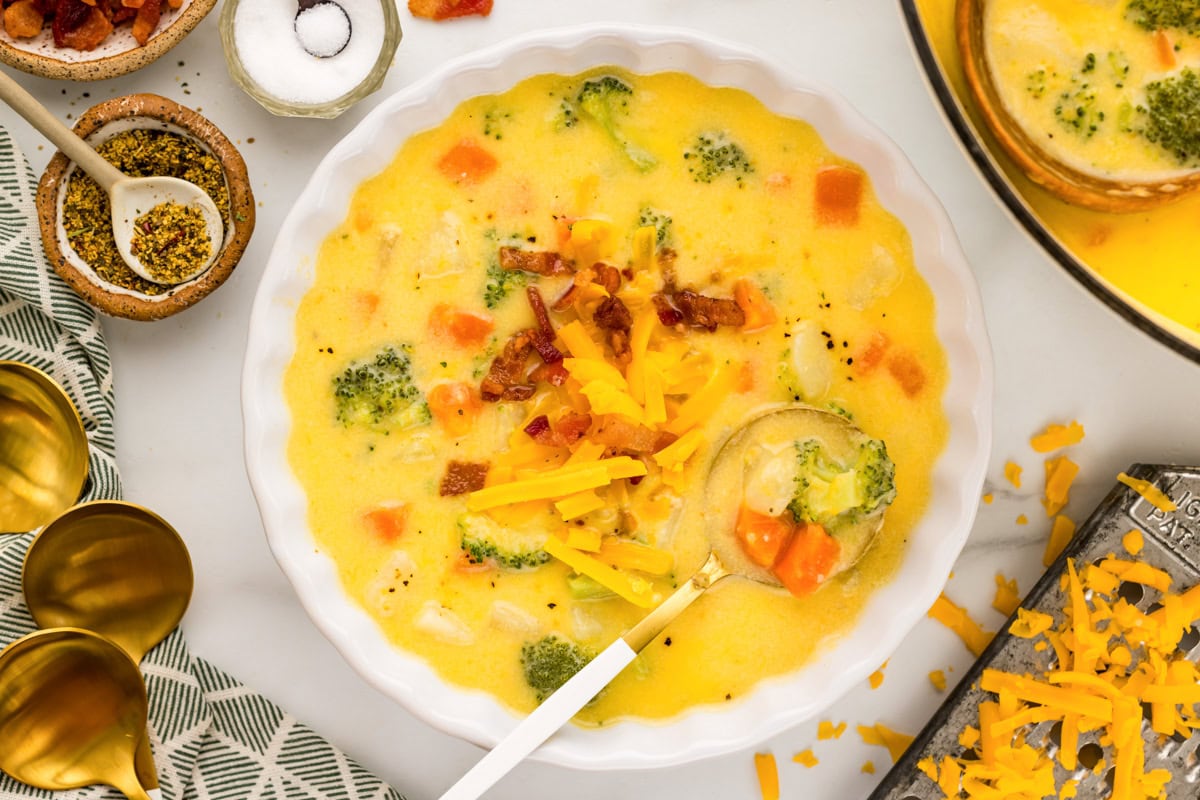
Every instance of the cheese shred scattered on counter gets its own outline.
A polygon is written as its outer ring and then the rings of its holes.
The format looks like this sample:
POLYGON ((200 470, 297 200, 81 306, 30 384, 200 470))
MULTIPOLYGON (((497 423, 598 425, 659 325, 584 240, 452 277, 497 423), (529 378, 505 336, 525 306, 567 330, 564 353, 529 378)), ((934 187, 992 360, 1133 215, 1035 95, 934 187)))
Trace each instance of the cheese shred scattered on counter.
POLYGON ((780 794, 778 773, 774 755, 770 753, 755 753, 754 758, 754 765, 759 784, 762 800, 779 800, 780 794))
POLYGON ((928 612, 928 616, 938 621, 959 635, 970 651, 978 658, 991 640, 994 634, 986 632, 973 620, 965 610, 948 599, 943 592, 928 612))

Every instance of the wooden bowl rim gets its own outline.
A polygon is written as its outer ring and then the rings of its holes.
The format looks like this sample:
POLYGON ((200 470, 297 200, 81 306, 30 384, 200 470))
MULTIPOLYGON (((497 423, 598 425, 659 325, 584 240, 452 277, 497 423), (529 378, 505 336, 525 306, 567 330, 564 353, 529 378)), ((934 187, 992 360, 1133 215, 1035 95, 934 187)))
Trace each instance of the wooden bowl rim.
POLYGON ((222 164, 230 196, 231 229, 214 264, 197 278, 153 296, 127 290, 113 291, 93 273, 86 273, 73 264, 59 246, 58 233, 59 214, 58 199, 61 186, 68 176, 73 163, 60 151, 53 156, 39 181, 36 202, 44 253, 55 271, 79 294, 92 305, 113 316, 142 321, 152 321, 170 316, 194 304, 212 292, 227 279, 239 262, 255 226, 255 204, 244 160, 232 142, 206 117, 167 98, 152 94, 136 94, 109 99, 90 108, 79 117, 74 132, 85 138, 113 122, 129 118, 142 117, 175 125, 209 148, 222 164))
POLYGON ((132 47, 119 53, 96 59, 70 62, 14 46, 10 37, 0 28, 0 62, 28 73, 51 79, 83 81, 92 81, 118 77, 135 71, 155 61, 186 37, 215 6, 218 0, 192 0, 188 6, 177 13, 167 26, 153 35, 145 45, 132 47))

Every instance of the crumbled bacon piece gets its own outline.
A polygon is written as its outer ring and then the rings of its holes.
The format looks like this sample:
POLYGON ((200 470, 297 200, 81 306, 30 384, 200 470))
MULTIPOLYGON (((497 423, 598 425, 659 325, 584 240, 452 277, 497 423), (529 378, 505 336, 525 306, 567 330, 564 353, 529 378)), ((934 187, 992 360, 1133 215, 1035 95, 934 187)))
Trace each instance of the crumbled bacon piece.
POLYGON ((503 352, 494 358, 487 374, 481 383, 481 396, 486 401, 527 399, 533 392, 533 387, 525 384, 525 369, 528 356, 533 347, 534 330, 520 330, 506 341, 503 352), (511 391, 519 387, 524 387, 516 391, 511 391), (523 393, 527 387, 528 394, 523 393))
POLYGON ((590 414, 568 410, 554 424, 554 432, 563 446, 571 446, 585 435, 592 425, 592 418, 590 414))
POLYGON ((629 452, 634 453, 651 453, 658 449, 659 434, 646 427, 623 420, 613 415, 606 418, 602 424, 591 434, 591 440, 604 445, 615 453, 629 452))
POLYGON ((561 362, 554 363, 545 363, 537 366, 529 374, 528 379, 534 383, 547 383, 553 386, 562 386, 570 375, 561 362))
POLYGON ((486 479, 490 466, 487 462, 480 463, 451 460, 448 463, 439 487, 439 496, 454 496, 476 491, 484 487, 486 479))
POLYGON ((615 294, 620 287, 621 279, 620 270, 612 266, 598 262, 592 266, 583 268, 575 272, 572 284, 553 304, 553 310, 558 311, 563 311, 573 306, 581 288, 590 284, 596 284, 602 286, 611 295, 615 294))
POLYGON ((745 311, 732 299, 709 297, 690 290, 679 290, 672 295, 671 300, 682 316, 684 323, 714 332, 719 325, 739 327, 745 323, 745 311))
POLYGON ((661 324, 667 327, 674 327, 682 323, 684 319, 683 313, 673 306, 670 300, 666 295, 660 294, 656 294, 651 298, 655 306, 658 318, 661 324))
POLYGON ((562 361, 563 355, 553 344, 555 333, 545 305, 537 286, 529 286, 527 290, 527 296, 537 322, 537 327, 533 332, 533 345, 545 364, 555 364, 562 361))
POLYGON ((544 276, 567 275, 573 272, 572 264, 561 257, 559 253, 551 251, 531 251, 509 246, 504 246, 499 249, 499 262, 502 269, 509 271, 522 271, 538 274, 544 276))
POLYGON ((592 269, 595 274, 593 281, 604 288, 610 295, 614 295, 619 290, 621 283, 621 273, 619 269, 611 265, 599 262, 593 265, 592 269))
POLYGON ((594 312, 593 319, 597 326, 602 329, 612 331, 624 331, 628 333, 631 329, 632 323, 632 315, 622 300, 614 295, 603 300, 594 312))
POLYGON ((548 416, 543 414, 532 419, 523 429, 528 436, 540 444, 553 445, 552 439, 553 433, 548 416))
POLYGON ((536 391, 536 386, 529 384, 518 384, 504 388, 499 398, 500 400, 516 402, 530 399, 536 391))

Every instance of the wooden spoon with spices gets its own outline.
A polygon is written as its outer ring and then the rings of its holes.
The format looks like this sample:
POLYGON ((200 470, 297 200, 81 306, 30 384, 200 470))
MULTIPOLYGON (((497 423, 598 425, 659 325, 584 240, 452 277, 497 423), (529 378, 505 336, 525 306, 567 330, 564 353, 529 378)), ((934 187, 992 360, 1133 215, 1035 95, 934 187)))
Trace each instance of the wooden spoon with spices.
POLYGON ((150 281, 168 286, 190 280, 209 268, 219 254, 224 240, 225 225, 215 204, 201 188, 185 180, 163 176, 132 178, 119 171, 101 156, 84 140, 69 129, 12 78, 0 70, 0 98, 55 145, 95 181, 109 195, 114 241, 123 259, 133 272, 150 281), (153 248, 153 256, 170 265, 169 269, 158 269, 143 263, 135 252, 135 242, 152 232, 143 218, 148 215, 194 222, 195 236, 171 238, 153 248), (176 246, 180 248, 176 255, 169 251, 176 246))

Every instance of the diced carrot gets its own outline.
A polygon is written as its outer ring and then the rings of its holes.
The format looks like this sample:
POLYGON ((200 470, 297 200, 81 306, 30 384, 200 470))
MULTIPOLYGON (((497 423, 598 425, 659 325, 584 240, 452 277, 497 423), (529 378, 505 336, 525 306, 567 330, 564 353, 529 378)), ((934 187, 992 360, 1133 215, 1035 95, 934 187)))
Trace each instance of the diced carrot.
POLYGON ((450 180, 456 183, 472 185, 482 182, 496 170, 499 162, 488 151, 468 139, 464 139, 449 150, 440 158, 437 165, 440 172, 450 180))
POLYGON ((864 374, 871 372, 882 362, 890 344, 890 338, 882 332, 876 331, 872 335, 865 347, 854 356, 854 367, 857 372, 864 374))
POLYGON ((926 376, 923 368, 915 356, 907 352, 893 352, 888 359, 887 366, 890 373, 896 380, 907 395, 912 397, 919 393, 925 384, 926 376))
POLYGON ((1164 69, 1171 69, 1175 67, 1176 63, 1176 58, 1174 44, 1166 31, 1160 29, 1155 32, 1154 37, 1155 50, 1159 65, 1164 69))
POLYGON ((488 16, 493 9, 493 0, 409 0, 408 7, 413 16, 438 21, 471 15, 488 16))
POLYGON ((777 315, 773 306, 759 287, 747 279, 739 279, 734 286, 734 300, 745 314, 745 320, 740 329, 745 332, 758 330, 767 327, 776 322, 777 315))
POLYGON ((835 165, 822 168, 816 173, 815 194, 815 214, 818 224, 823 226, 852 227, 858 223, 863 192, 864 178, 863 173, 853 168, 835 165))
POLYGON ((352 302, 356 312, 363 318, 368 318, 373 315, 378 308, 381 301, 380 295, 376 292, 362 291, 353 293, 352 302))
POLYGON ((464 311, 455 308, 447 304, 443 303, 435 306, 430 315, 428 322, 429 329, 435 335, 453 340, 458 346, 466 348, 477 348, 483 345, 494 328, 494 322, 491 317, 464 311))
POLYGON ((742 364, 739 370, 735 387, 736 392, 740 394, 745 394, 750 392, 754 389, 756 381, 755 367, 752 362, 747 361, 742 364))
POLYGON ((391 503, 386 503, 369 510, 362 515, 362 520, 369 532, 385 544, 393 542, 399 538, 405 531, 407 525, 410 509, 407 504, 391 503))
POLYGON ((794 525, 783 517, 773 517, 763 514, 743 505, 739 511, 735 529, 735 533, 746 555, 755 563, 764 567, 773 567, 779 560, 781 553, 788 544, 793 533, 794 525))
POLYGON ((840 554, 840 545, 822 526, 812 523, 805 523, 795 527, 790 544, 772 571, 780 581, 794 596, 801 597, 812 593, 828 578, 840 554))
POLYGON ((482 408, 482 402, 471 385, 459 382, 440 383, 430 391, 427 398, 428 405, 433 416, 451 436, 459 437, 465 435, 472 429, 474 422, 482 408))

